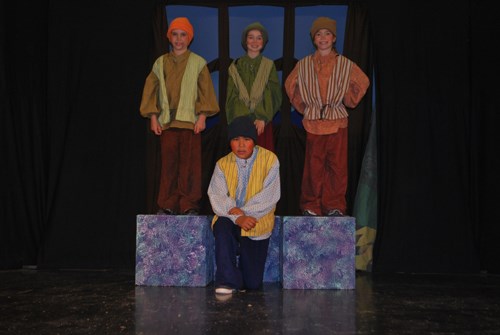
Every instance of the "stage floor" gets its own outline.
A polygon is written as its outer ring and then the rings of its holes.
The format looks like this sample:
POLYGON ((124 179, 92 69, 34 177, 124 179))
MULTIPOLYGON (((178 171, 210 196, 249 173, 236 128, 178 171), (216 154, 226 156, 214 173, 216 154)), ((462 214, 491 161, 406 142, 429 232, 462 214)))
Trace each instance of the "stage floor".
POLYGON ((0 334, 142 334, 146 335, 163 334, 322 334, 500 334, 500 275, 434 275, 357 273, 355 290, 283 290, 279 283, 265 284, 264 290, 236 294, 226 301, 217 300, 213 286, 201 287, 164 287, 134 286, 134 271, 66 270, 55 271, 23 269, 0 271, 0 334))

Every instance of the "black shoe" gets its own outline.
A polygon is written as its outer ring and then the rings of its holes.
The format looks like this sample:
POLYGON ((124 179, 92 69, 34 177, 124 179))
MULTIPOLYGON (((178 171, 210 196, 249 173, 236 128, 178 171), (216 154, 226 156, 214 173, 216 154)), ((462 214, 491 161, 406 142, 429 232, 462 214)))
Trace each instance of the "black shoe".
POLYGON ((197 215, 199 214, 198 210, 194 209, 190 209, 186 211, 185 210, 184 215, 197 215))
POLYGON ((160 208, 157 212, 157 215, 175 215, 175 212, 173 210, 169 209, 164 209, 160 208))
POLYGON ((304 211, 303 209, 302 215, 305 216, 317 216, 317 214, 313 211, 306 209, 304 211))
POLYGON ((344 216, 345 215, 341 211, 337 209, 333 209, 333 210, 328 211, 327 216, 340 217, 344 216))

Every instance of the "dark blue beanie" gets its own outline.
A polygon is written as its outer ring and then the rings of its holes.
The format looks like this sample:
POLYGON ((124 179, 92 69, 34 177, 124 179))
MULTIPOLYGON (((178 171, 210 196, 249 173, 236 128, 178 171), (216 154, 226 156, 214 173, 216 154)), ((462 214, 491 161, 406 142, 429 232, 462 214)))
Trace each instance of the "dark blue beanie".
POLYGON ((241 136, 253 139, 254 143, 258 142, 257 141, 257 132, 256 128, 252 119, 247 116, 241 116, 236 118, 229 124, 228 131, 228 138, 230 142, 234 138, 241 136))

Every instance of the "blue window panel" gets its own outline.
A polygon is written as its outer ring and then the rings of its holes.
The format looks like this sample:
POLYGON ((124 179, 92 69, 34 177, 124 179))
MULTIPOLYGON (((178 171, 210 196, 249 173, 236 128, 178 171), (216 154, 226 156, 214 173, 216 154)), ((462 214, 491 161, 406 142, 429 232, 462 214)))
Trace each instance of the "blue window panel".
POLYGON ((241 44, 241 35, 245 27, 254 22, 258 21, 265 27, 268 33, 268 42, 262 54, 270 59, 275 60, 282 57, 283 51, 283 42, 284 10, 282 7, 267 6, 234 6, 229 8, 229 40, 230 58, 234 59, 244 54, 245 52, 241 44))
POLYGON ((193 26, 194 30, 194 37, 189 49, 198 54, 204 58, 209 62, 218 58, 218 12, 217 8, 198 6, 172 5, 168 5, 166 8, 166 12, 168 23, 170 24, 172 20, 178 17, 187 17, 193 26))

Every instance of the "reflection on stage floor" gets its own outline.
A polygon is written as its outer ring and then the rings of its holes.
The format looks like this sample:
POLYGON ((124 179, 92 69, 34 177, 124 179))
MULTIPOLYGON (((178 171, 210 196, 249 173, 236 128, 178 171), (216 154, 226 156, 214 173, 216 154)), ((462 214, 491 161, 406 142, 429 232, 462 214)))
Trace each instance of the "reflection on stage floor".
POLYGON ((199 287, 135 286, 134 271, 98 270, 61 270, 57 271, 22 269, 0 271, 0 334, 239 334, 478 334, 500 334, 500 277, 496 275, 380 274, 360 272, 356 273, 356 288, 347 290, 283 289, 279 283, 265 283, 263 290, 238 293, 225 300, 215 296, 213 285, 199 287))

